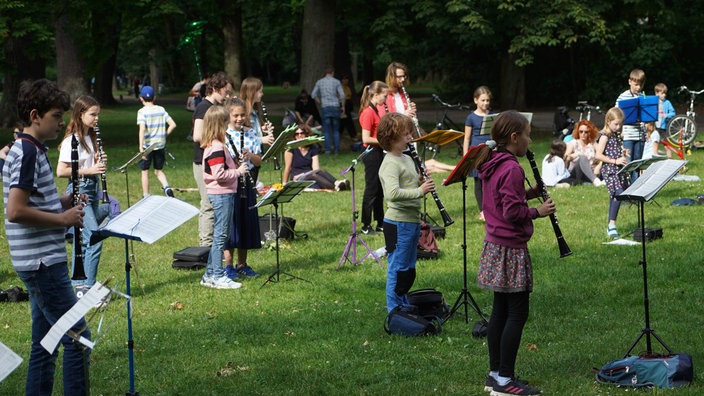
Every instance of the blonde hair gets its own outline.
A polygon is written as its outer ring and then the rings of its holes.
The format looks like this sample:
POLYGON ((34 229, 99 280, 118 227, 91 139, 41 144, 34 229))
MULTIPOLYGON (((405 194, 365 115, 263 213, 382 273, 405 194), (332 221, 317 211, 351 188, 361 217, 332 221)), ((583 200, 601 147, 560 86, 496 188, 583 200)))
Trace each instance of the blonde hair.
POLYGON ((668 87, 663 83, 659 83, 654 86, 654 91, 656 94, 661 93, 667 93, 668 89, 668 87))
POLYGON ((616 107, 612 107, 606 112, 605 117, 604 126, 601 132, 605 133, 610 136, 611 132, 608 127, 608 124, 615 120, 621 120, 623 123, 625 116, 621 108, 616 107))
POLYGON ((207 111, 203 119, 203 130, 200 147, 203 148, 210 146, 213 141, 217 140, 224 143, 225 139, 225 131, 226 131, 229 119, 229 114, 226 108, 220 105, 212 105, 207 111))
POLYGON ((257 78, 253 77, 246 77, 242 82, 240 89, 240 98, 244 101, 246 105, 245 110, 248 117, 252 114, 253 110, 257 110, 257 114, 260 121, 262 120, 261 115, 261 102, 259 101, 255 102, 257 92, 263 88, 263 84, 261 80, 257 78))
POLYGON ((368 85, 364 87, 361 97, 359 110, 360 114, 371 104, 371 100, 373 95, 378 94, 384 91, 389 89, 389 86, 383 82, 377 80, 368 85))
POLYGON ((642 85, 644 84, 646 79, 645 77, 645 73, 643 70, 639 69, 634 69, 630 72, 629 76, 629 80, 632 80, 642 85))

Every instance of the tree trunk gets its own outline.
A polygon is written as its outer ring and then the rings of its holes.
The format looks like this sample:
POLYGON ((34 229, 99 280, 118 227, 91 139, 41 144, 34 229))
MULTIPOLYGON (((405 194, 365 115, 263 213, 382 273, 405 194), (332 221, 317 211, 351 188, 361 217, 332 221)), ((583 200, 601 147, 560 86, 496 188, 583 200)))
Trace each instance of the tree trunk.
POLYGON ((225 11, 222 26, 224 53, 224 71, 233 81, 233 90, 238 93, 242 80, 242 15, 241 8, 235 6, 230 2, 229 9, 225 11))
MULTIPOLYGON (((36 79, 45 77, 45 70, 46 64, 44 59, 40 58, 39 54, 35 52, 31 55, 22 51, 25 49, 32 49, 32 37, 18 37, 8 36, 3 47, 4 55, 4 59, 7 65, 5 69, 3 80, 2 98, 0 101, 0 128, 12 128, 18 119, 16 106, 19 87, 21 82, 28 79, 36 79)), ((8 31, 12 32, 13 28, 8 31)))
POLYGON ((516 109, 517 110, 525 110, 526 103, 525 98, 525 69, 516 65, 515 58, 512 54, 507 54, 507 56, 501 60, 501 86, 500 90, 501 94, 500 103, 502 110, 516 109))
POLYGON ((335 24, 335 14, 336 8, 334 0, 306 0, 304 5, 303 22, 301 68, 300 84, 302 89, 311 91, 316 81, 323 77, 325 67, 334 64, 335 24))
POLYGON ((121 26, 120 9, 111 3, 106 2, 100 7, 96 7, 93 11, 93 38, 101 50, 94 53, 99 59, 91 59, 95 69, 94 73, 95 81, 93 88, 93 96, 103 105, 111 105, 116 103, 113 93, 117 55, 121 30, 121 26))
POLYGON ((64 11, 55 18, 55 35, 56 51, 57 73, 57 83, 59 88, 69 93, 73 102, 77 97, 89 93, 88 86, 85 76, 85 64, 84 60, 80 55, 78 44, 72 35, 71 24, 68 11, 64 11))

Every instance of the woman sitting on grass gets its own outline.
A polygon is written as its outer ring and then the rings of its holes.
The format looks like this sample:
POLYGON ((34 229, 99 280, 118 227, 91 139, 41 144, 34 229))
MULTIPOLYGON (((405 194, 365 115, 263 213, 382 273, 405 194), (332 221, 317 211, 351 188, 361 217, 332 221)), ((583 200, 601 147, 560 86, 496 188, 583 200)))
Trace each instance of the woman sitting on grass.
MULTIPOLYGON (((314 189, 333 190, 339 191, 349 189, 349 181, 345 179, 338 180, 332 175, 324 169, 320 169, 319 158, 319 147, 315 144, 311 144, 287 150, 284 156, 285 164, 282 183, 284 184, 290 180, 300 181, 304 180, 308 180, 316 182, 310 187, 314 189)), ((295 132, 294 140, 298 140, 310 136, 310 128, 306 125, 300 125, 295 132)))

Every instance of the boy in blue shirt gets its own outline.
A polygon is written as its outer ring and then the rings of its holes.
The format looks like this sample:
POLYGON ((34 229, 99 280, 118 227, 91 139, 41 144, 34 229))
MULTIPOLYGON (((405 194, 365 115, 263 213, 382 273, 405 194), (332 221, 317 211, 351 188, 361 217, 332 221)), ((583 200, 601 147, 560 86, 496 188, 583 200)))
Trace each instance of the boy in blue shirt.
MULTIPOLYGON (((44 142, 58 137, 65 125, 63 115, 70 107, 69 95, 50 81, 42 79, 32 82, 24 82, 20 87, 17 103, 18 115, 25 126, 8 153, 2 171, 5 214, 5 226, 13 267, 28 290, 32 319, 32 340, 26 385, 26 395, 52 395, 55 362, 58 352, 50 353, 39 343, 50 329, 77 301, 69 278, 64 233, 66 227, 83 226, 83 205, 72 206, 74 198, 69 194, 59 197, 44 142)), ((63 390, 65 395, 83 395, 88 393, 88 350, 84 353, 83 349, 65 334, 60 341, 64 348, 63 361, 63 390)), ((91 335, 82 317, 71 329, 89 340, 91 335)))
POLYGON ((676 114, 673 106, 670 101, 666 99, 667 94, 668 90, 667 86, 663 83, 657 83, 654 88, 655 95, 659 97, 658 114, 658 119, 655 126, 659 131, 665 131, 668 123, 676 114))

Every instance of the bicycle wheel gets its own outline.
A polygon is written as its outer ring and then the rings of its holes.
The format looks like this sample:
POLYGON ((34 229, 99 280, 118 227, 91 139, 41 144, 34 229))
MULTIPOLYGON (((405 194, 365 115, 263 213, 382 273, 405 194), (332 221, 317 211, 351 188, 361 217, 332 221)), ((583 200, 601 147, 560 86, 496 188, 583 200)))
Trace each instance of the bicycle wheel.
POLYGON ((694 121, 691 117, 683 115, 677 115, 669 122, 666 129, 668 134, 667 139, 673 146, 680 146, 680 138, 682 146, 686 146, 691 144, 695 138, 697 131, 696 125, 694 121))

